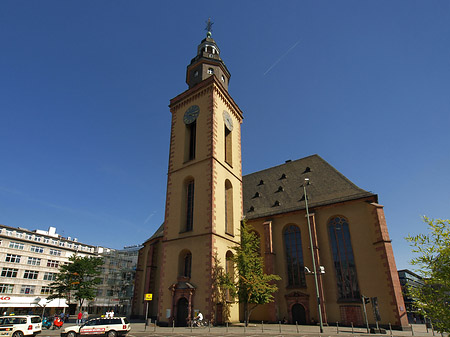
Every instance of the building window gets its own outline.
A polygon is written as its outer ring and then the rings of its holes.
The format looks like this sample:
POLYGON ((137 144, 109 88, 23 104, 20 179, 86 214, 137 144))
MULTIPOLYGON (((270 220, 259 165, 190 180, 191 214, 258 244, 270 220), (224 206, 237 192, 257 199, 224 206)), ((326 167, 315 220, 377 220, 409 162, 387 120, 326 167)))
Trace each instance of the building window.
POLYGON ((14 285, 12 284, 0 284, 0 293, 5 294, 11 294, 13 293, 14 285))
POLYGON ((53 292, 51 287, 47 286, 42 286, 41 288, 41 292, 39 293, 44 294, 52 294, 53 292))
POLYGON ((207 73, 210 74, 214 74, 214 69, 212 68, 208 68, 207 73))
POLYGON ((17 277, 18 269, 12 268, 2 268, 2 270, 0 276, 2 277, 6 277, 13 278, 17 277))
MULTIPOLYGON (((228 274, 231 280, 234 281, 235 276, 234 275, 234 269, 233 254, 231 251, 227 251, 226 256, 225 266, 225 270, 226 274, 228 274)), ((231 298, 230 291, 231 290, 227 289, 226 294, 226 299, 228 300, 232 300, 231 298)))
POLYGON ((24 244, 16 242, 11 241, 9 244, 9 248, 11 248, 23 250, 24 248, 24 244))
POLYGON ((13 235, 13 231, 11 230, 6 230, 6 234, 9 236, 12 236, 13 235))
POLYGON ((35 292, 35 286, 33 285, 22 285, 20 292, 22 294, 34 294, 35 292))
POLYGON ((185 231, 192 231, 193 229, 193 225, 194 213, 193 215, 194 207, 194 180, 190 180, 185 183, 185 216, 185 231))
POLYGON ((288 282, 288 286, 298 286, 302 287, 306 286, 304 270, 304 266, 302 249, 301 234, 300 229, 295 225, 289 225, 284 231, 284 241, 286 256, 288 282))
POLYGON ((225 146, 225 160, 231 167, 232 163, 232 131, 230 131, 225 125, 225 142, 224 140, 225 146))
POLYGON ((329 221, 329 231, 334 264, 336 276, 339 300, 360 300, 360 294, 357 279, 356 269, 351 242, 348 222, 346 218, 342 217, 335 217, 329 221))
POLYGON ((21 238, 23 238, 23 233, 20 232, 16 232, 16 237, 21 238))
POLYGON ((26 239, 28 240, 32 240, 32 235, 30 234, 26 234, 26 239))
POLYGON ((182 258, 180 262, 181 262, 181 275, 185 277, 190 278, 191 277, 192 261, 192 256, 191 252, 187 251, 188 252, 182 252, 181 256, 182 258))
POLYGON ((48 244, 50 240, 47 238, 43 238, 43 242, 48 244))
POLYGON ((233 206, 233 190, 231 182, 227 179, 225 182, 225 230, 227 234, 233 235, 234 233, 234 227, 233 206))
POLYGON ((185 161, 189 161, 195 159, 196 145, 196 126, 197 122, 196 120, 186 125, 186 134, 185 138, 186 144, 185 153, 186 153, 185 157, 185 161))
POLYGON ((38 277, 38 271, 29 270, 25 270, 24 273, 24 277, 22 278, 27 279, 37 279, 38 277))
POLYGON ((30 251, 33 252, 38 253, 42 253, 44 252, 44 248, 39 246, 31 246, 30 251))
POLYGON ((59 266, 59 261, 53 260, 48 260, 47 263, 47 267, 49 267, 58 268, 59 266))
POLYGON ((39 266, 41 261, 41 259, 39 258, 32 257, 28 257, 27 265, 28 263, 28 265, 32 265, 39 266))
POLYGON ((45 272, 44 275, 43 280, 51 281, 56 280, 56 275, 58 274, 50 272, 45 272))
POLYGON ((7 254, 5 261, 5 262, 16 263, 20 263, 21 256, 19 255, 11 254, 7 254))
POLYGON ((35 236, 34 239, 34 241, 40 242, 41 241, 41 237, 37 236, 35 236))
POLYGON ((50 255, 61 256, 62 253, 61 250, 51 249, 50 248, 49 253, 50 255))

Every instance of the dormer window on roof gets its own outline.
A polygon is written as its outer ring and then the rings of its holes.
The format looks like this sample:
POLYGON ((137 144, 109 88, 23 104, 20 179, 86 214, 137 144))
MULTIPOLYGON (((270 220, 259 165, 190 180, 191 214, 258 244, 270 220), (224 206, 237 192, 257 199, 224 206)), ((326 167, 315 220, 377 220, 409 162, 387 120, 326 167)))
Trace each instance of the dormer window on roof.
POLYGON ((280 178, 279 180, 282 180, 287 178, 286 174, 284 173, 283 173, 280 178))
POLYGON ((273 207, 281 206, 280 205, 280 203, 277 199, 274 203, 273 207))
POLYGON ((254 206, 250 206, 250 207, 248 211, 249 212, 254 212, 255 209, 254 206))
POLYGON ((258 186, 263 185, 264 185, 264 180, 260 180, 259 184, 258 185, 258 186))
POLYGON ((284 189, 282 186, 279 186, 277 192, 281 192, 285 190, 284 189))
POLYGON ((261 196, 259 192, 256 192, 254 196, 252 197, 255 198, 259 198, 261 196))
POLYGON ((303 173, 307 173, 312 171, 311 170, 310 167, 306 167, 306 168, 303 173))

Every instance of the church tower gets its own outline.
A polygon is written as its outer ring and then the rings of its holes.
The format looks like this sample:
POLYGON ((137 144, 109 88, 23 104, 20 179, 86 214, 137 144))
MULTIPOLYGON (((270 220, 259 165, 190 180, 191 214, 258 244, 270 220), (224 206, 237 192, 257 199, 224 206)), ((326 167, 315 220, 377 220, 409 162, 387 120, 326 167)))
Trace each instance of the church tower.
MULTIPOLYGON (((227 266, 226 257, 232 254, 230 247, 240 243, 239 230, 243 212, 242 203, 241 125, 243 116, 241 111, 228 92, 230 74, 220 56, 220 50, 211 35, 212 22, 208 21, 206 38, 199 44, 196 55, 187 68, 186 80, 189 89, 174 98, 170 102, 170 110, 172 115, 166 205, 162 246, 162 263, 158 301, 158 321, 183 327, 199 310, 206 319, 221 323, 222 318, 220 307, 212 302, 213 288, 212 276, 213 258, 216 253, 227 273, 233 273, 232 266, 227 266)), ((237 303, 231 309, 231 321, 239 321, 239 309, 237 303)))

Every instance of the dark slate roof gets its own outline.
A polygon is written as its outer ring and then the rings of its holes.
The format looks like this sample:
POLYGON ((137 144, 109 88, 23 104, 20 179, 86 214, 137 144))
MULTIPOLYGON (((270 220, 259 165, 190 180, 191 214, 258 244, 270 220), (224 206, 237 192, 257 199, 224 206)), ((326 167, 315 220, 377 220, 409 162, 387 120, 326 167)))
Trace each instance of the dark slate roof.
POLYGON ((247 219, 253 219, 298 210, 305 209, 303 187, 304 179, 309 177, 310 183, 307 187, 308 207, 314 207, 371 196, 377 195, 359 188, 317 154, 294 161, 288 161, 284 164, 247 175, 243 177, 244 207, 244 213, 247 219))

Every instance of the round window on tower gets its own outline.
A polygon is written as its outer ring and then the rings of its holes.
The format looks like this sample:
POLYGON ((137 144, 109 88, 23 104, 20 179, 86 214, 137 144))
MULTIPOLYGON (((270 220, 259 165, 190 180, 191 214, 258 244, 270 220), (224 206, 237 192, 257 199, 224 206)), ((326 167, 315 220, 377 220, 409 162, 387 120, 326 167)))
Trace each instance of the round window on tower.
POLYGON ((209 73, 207 74, 214 74, 214 69, 213 68, 209 68, 207 72, 209 73))

